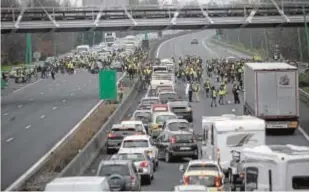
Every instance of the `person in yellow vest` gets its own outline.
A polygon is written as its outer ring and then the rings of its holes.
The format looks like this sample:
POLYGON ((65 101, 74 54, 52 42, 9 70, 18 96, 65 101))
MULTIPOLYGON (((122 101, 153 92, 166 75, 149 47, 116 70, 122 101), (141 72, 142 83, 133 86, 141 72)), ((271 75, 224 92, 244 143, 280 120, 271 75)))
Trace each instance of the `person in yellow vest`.
POLYGON ((227 82, 226 80, 223 84, 223 89, 224 93, 223 100, 224 98, 224 103, 227 103, 227 99, 228 91, 227 86, 227 82))
POLYGON ((224 105, 224 97, 225 95, 224 86, 221 86, 219 89, 218 93, 219 95, 219 103, 220 105, 224 105))
POLYGON ((204 83, 204 87, 206 94, 206 98, 209 98, 210 84, 210 82, 208 78, 204 83))
POLYGON ((217 102, 216 104, 217 99, 216 101, 217 97, 217 91, 214 86, 212 86, 211 91, 211 99, 212 99, 211 103, 211 107, 213 107, 214 104, 215 106, 216 108, 217 106, 217 102))
POLYGON ((197 102, 201 101, 200 100, 199 98, 200 86, 198 83, 195 83, 194 88, 194 90, 197 102))

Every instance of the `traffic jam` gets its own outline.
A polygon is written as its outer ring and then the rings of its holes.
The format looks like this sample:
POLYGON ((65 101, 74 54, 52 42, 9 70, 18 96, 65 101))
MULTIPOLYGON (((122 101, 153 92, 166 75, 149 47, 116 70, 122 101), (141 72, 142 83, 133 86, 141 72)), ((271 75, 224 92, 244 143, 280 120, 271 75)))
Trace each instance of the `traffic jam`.
POLYGON ((226 114, 219 116, 202 116, 202 133, 195 133, 192 122, 194 110, 187 97, 183 98, 183 94, 177 93, 175 75, 176 65, 172 59, 163 59, 157 64, 152 67, 152 74, 149 87, 146 94, 139 102, 135 110, 129 118, 113 125, 108 132, 106 152, 111 158, 101 161, 96 171, 96 177, 83 177, 83 182, 79 182, 73 177, 63 182, 63 178, 58 178, 46 185, 46 191, 64 190, 65 185, 79 187, 83 189, 101 191, 142 191, 144 186, 151 185, 156 178, 156 172, 162 171, 160 167, 160 162, 171 163, 180 159, 189 159, 186 164, 181 164, 178 168, 182 175, 179 179, 179 184, 173 187, 173 191, 242 191, 303 190, 308 186, 308 171, 304 167, 309 167, 309 148, 291 145, 282 145, 270 146, 266 145, 265 120, 252 116, 226 114), (288 185, 287 180, 292 180, 288 185))

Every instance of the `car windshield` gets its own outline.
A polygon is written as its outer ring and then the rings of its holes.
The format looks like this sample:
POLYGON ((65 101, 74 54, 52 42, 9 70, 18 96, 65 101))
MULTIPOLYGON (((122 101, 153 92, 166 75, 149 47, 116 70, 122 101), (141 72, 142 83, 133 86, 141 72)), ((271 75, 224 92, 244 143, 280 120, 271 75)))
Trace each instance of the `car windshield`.
POLYGON ((168 129, 172 131, 179 131, 177 130, 189 131, 189 123, 185 122, 176 122, 172 123, 169 123, 168 125, 168 129))
POLYGON ((125 140, 122 147, 125 148, 145 148, 149 147, 148 140, 125 140))
POLYGON ((177 98, 177 94, 175 93, 161 93, 159 96, 161 100, 176 100, 177 98))
POLYGON ((167 71, 167 68, 165 67, 156 67, 152 70, 154 70, 154 72, 161 71, 167 71))
POLYGON ((132 160, 134 162, 144 161, 145 159, 145 158, 144 154, 140 153, 120 153, 122 154, 118 154, 117 156, 118 158, 116 159, 123 160, 132 160))
POLYGON ((156 117, 156 123, 162 123, 168 120, 173 119, 177 119, 177 117, 173 115, 160 115, 156 117))
POLYGON ((219 172, 218 167, 218 166, 212 164, 208 164, 207 163, 203 164, 194 164, 189 166, 187 171, 215 171, 219 172))
POLYGON ((134 119, 138 121, 141 121, 145 124, 150 122, 151 120, 151 114, 149 113, 139 113, 134 115, 134 119))
POLYGON ((143 99, 141 103, 142 105, 146 105, 159 104, 159 100, 157 99, 143 99))
POLYGON ((129 175, 129 170, 127 165, 119 164, 113 164, 109 165, 105 165, 101 166, 99 171, 98 176, 109 176, 114 174, 125 175, 129 175))
POLYGON ((202 175, 204 176, 190 176, 189 179, 189 183, 192 184, 204 185, 208 187, 213 187, 217 186, 215 184, 215 176, 206 176, 202 175))

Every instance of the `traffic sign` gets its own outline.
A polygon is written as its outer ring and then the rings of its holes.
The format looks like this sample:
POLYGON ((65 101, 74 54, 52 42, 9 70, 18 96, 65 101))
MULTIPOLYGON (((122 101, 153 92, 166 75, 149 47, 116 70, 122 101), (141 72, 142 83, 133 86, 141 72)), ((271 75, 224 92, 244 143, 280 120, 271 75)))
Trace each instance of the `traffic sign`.
POLYGON ((41 56, 41 52, 36 51, 36 52, 33 53, 33 58, 36 58, 34 59, 39 60, 41 56))
POLYGON ((117 98, 117 79, 116 70, 101 70, 99 73, 99 95, 100 99, 107 100, 116 100, 117 98))

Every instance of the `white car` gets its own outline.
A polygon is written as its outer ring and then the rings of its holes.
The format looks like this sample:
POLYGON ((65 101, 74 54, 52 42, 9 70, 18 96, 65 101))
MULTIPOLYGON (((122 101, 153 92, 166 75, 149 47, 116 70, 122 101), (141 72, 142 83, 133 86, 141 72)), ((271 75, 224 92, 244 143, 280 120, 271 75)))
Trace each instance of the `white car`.
POLYGON ((120 153, 124 150, 132 149, 136 150, 140 150, 141 149, 145 151, 147 151, 148 154, 151 158, 154 164, 154 171, 156 170, 159 164, 158 155, 158 150, 156 146, 154 144, 151 137, 147 135, 132 135, 124 138, 122 142, 120 147, 119 152, 120 153))
POLYGON ((124 125, 128 125, 136 127, 137 130, 143 134, 147 134, 147 132, 142 121, 134 121, 136 120, 130 121, 131 120, 127 121, 122 121, 121 124, 124 125))
POLYGON ((135 165, 138 171, 138 173, 141 177, 147 184, 150 184, 154 177, 154 165, 151 158, 150 157, 147 152, 143 149, 134 149, 128 148, 126 149, 122 149, 122 151, 119 151, 118 154, 112 156, 111 160, 132 160, 135 165))
POLYGON ((198 160, 193 160, 189 161, 189 162, 186 168, 182 165, 179 166, 179 170, 184 173, 184 176, 187 172, 194 171, 214 171, 218 172, 219 175, 222 179, 222 183, 224 183, 225 175, 222 168, 218 162, 216 161, 210 160, 200 159, 198 160))
POLYGON ((173 191, 178 192, 194 192, 192 191, 196 192, 198 191, 205 192, 209 192, 209 190, 206 186, 202 185, 177 185, 179 186, 175 186, 173 189, 173 191))

